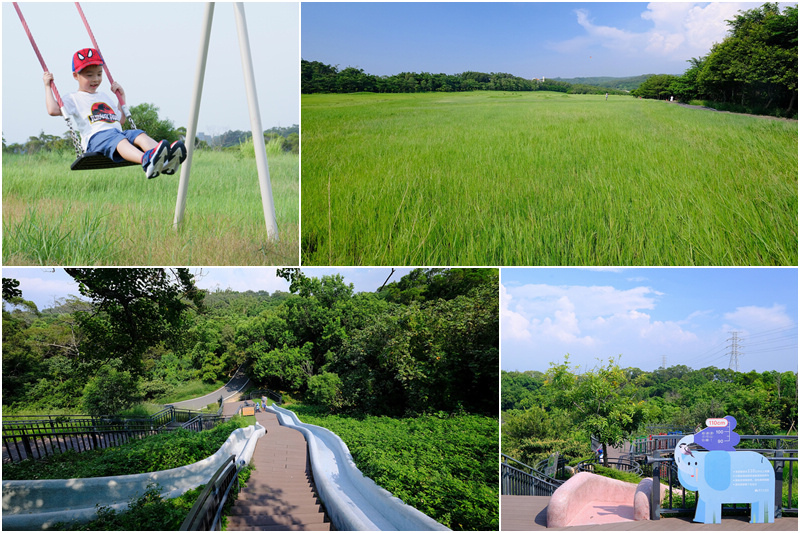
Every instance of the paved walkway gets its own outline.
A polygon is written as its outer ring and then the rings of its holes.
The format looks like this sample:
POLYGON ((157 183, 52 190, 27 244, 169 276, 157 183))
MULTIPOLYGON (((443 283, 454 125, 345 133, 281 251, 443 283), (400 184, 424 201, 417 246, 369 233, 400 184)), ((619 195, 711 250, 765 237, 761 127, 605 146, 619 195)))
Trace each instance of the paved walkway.
POLYGON ((227 531, 257 530, 290 530, 329 531, 331 525, 321 502, 316 496, 305 439, 299 431, 279 425, 276 414, 259 412, 255 418, 268 432, 259 440, 252 459, 254 469, 246 486, 241 492, 228 517, 227 531))
POLYGON ((199 410, 204 408, 210 404, 219 402, 220 395, 224 399, 229 397, 241 390, 249 380, 247 376, 240 367, 228 383, 223 387, 211 393, 201 397, 179 402, 175 402, 170 404, 177 408, 184 409, 199 410))

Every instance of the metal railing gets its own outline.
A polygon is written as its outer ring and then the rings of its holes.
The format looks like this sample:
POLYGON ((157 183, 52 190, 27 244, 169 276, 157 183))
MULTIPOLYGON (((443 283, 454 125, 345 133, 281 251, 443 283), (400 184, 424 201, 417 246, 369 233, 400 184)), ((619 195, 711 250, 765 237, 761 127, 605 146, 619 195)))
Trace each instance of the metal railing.
MULTIPOLYGON (((613 458, 609 457, 607 460, 607 467, 622 471, 634 473, 639 476, 644 475, 640 465, 634 461, 630 459, 622 457, 618 458, 613 458)), ((594 458, 594 459, 582 461, 575 466, 576 473, 581 471, 595 473, 595 466, 606 466, 606 460, 594 458)))
POLYGON ((510 495, 551 496, 555 491, 564 481, 547 476, 533 467, 525 464, 504 454, 501 454, 501 495, 510 495))
MULTIPOLYGON (((798 460, 797 451, 797 436, 784 436, 742 435, 737 449, 761 453, 770 461, 775 472, 775 518, 780 518, 785 513, 797 515, 798 509, 793 500, 798 495, 794 472, 798 460), (765 443, 774 444, 769 448, 754 448, 750 446, 765 443), (787 494, 787 501, 785 506, 783 500, 785 486, 787 494), (788 449, 789 445, 794 445, 794 449, 788 449)), ((651 496, 651 520, 657 520, 663 515, 692 514, 696 510, 697 492, 689 491, 688 498, 686 489, 679 482, 676 464, 671 449, 661 457, 662 447, 658 447, 653 455, 648 457, 648 462, 653 466, 653 492, 651 496), (662 507, 663 503, 661 499, 660 490, 662 480, 666 481, 667 488, 666 507, 662 507)), ((748 512, 749 504, 733 504, 722 507, 725 514, 742 514, 748 512)), ((653 436, 654 440, 674 440, 673 435, 667 436, 653 436)))
POLYGON ((39 459, 71 450, 81 452, 118 446, 133 440, 167 431, 172 431, 182 426, 195 431, 206 429, 223 421, 222 416, 204 414, 197 411, 184 410, 168 406, 150 417, 123 419, 119 418, 66 415, 39 417, 35 418, 18 416, 3 417, 2 430, 2 462, 19 462, 26 459, 39 459))
POLYGON ((683 437, 686 433, 678 431, 669 431, 657 434, 653 433, 646 437, 641 437, 634 439, 631 443, 631 453, 637 455, 645 455, 649 456, 658 451, 673 450, 679 439, 683 437))
POLYGON ((212 531, 217 530, 220 522, 222 511, 232 489, 237 485, 239 469, 236 464, 235 455, 231 455, 212 477, 206 485, 180 527, 179 531, 212 531))

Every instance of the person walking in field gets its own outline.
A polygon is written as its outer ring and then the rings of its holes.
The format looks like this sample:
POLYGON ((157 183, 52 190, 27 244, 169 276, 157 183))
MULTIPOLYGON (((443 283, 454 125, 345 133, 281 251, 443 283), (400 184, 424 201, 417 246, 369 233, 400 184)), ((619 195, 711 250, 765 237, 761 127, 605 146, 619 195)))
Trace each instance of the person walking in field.
MULTIPOLYGON (((101 153, 115 162, 128 161, 141 164, 147 178, 154 178, 163 173, 168 175, 174 174, 187 155, 186 147, 182 141, 176 141, 171 145, 165 140, 157 142, 141 129, 123 130, 121 125, 125 120, 124 114, 112 104, 113 98, 97 90, 103 80, 103 60, 98 51, 91 48, 86 48, 74 53, 72 63, 73 77, 78 83, 78 91, 68 95, 63 99, 64 109, 74 120, 80 131, 84 151, 101 153)), ((51 86, 54 78, 52 73, 45 71, 43 77, 45 88, 46 106, 48 114, 52 116, 62 116, 51 86)), ((110 88, 113 93, 119 92, 124 99, 124 89, 115 81, 110 88)))
POLYGON ((605 93, 605 99, 607 102, 608 98, 608 93, 605 93))

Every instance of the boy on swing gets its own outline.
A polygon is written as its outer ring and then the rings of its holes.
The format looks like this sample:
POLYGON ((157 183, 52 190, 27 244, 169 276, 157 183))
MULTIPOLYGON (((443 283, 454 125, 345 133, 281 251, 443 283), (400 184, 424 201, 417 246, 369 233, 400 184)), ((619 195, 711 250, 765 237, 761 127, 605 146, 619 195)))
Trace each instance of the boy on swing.
MULTIPOLYGON (((141 163, 147 178, 154 178, 161 174, 174 174, 187 155, 186 147, 182 141, 176 141, 170 146, 166 140, 156 142, 141 129, 123 130, 121 125, 125 120, 125 116, 113 106, 111 97, 97 90, 103 79, 103 61, 96 49, 86 48, 75 53, 72 62, 73 76, 78 83, 78 91, 63 98, 64 108, 75 122, 80 132, 84 151, 101 153, 115 162, 127 161, 141 163)), ((46 90, 46 105, 49 116, 61 116, 61 111, 51 88, 53 76, 50 72, 44 72, 43 79, 46 90)), ((124 100, 125 92, 118 83, 114 82, 110 87, 112 92, 119 92, 124 100)))

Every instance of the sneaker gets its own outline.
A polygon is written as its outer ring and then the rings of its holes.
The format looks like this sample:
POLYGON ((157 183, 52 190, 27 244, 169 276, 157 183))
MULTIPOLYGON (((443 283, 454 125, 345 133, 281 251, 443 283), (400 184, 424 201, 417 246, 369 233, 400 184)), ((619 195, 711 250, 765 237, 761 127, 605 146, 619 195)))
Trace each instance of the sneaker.
POLYGON ((142 166, 148 179, 156 178, 161 172, 169 154, 169 147, 166 141, 160 141, 156 147, 148 151, 143 155, 142 162, 142 166))
POLYGON ((169 157, 162 170, 162 173, 166 175, 171 175, 175 173, 177 169, 185 160, 187 156, 187 150, 184 143, 179 140, 172 143, 169 149, 169 157))

